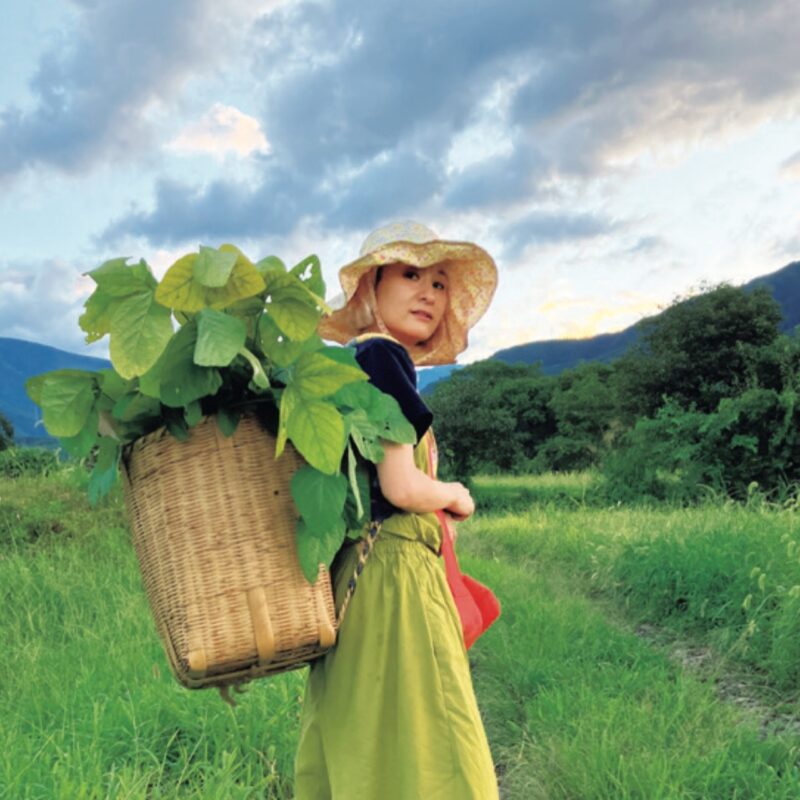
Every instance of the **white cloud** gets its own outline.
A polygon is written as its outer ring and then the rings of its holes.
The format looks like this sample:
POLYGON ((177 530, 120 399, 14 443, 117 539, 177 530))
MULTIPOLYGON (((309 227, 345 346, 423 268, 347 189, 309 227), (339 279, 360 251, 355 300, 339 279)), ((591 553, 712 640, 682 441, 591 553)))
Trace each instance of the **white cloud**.
POLYGON ((800 180, 800 151, 784 161, 779 168, 779 173, 781 177, 793 180, 800 180))
POLYGON ((83 311, 83 304, 95 286, 92 280, 82 275, 80 269, 59 259, 52 259, 45 262, 0 264, 0 336, 44 342, 63 349, 85 354, 103 356, 106 346, 100 343, 90 346, 86 344, 77 320, 83 311))
POLYGON ((207 153, 221 160, 230 153, 234 153, 241 157, 245 157, 255 152, 266 154, 271 152, 271 146, 261 128, 259 121, 236 108, 216 102, 198 121, 187 126, 166 146, 177 153, 207 153))
POLYGON ((26 292, 26 285, 19 280, 17 280, 13 279, 0 281, 0 295, 8 299, 21 298, 26 292))

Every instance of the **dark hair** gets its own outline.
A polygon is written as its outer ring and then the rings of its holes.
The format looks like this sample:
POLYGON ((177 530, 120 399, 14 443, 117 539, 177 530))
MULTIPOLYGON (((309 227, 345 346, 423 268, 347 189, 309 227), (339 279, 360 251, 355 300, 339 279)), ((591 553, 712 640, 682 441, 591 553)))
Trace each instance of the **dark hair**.
POLYGON ((374 286, 377 286, 380 281, 382 277, 382 274, 383 266, 379 266, 376 271, 374 286))

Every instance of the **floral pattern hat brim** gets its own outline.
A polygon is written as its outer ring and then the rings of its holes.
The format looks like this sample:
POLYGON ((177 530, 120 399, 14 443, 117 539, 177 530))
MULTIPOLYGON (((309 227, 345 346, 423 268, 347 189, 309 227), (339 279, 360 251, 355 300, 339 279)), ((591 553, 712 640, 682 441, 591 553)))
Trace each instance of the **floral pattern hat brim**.
POLYGON ((402 263, 421 268, 444 265, 449 279, 448 306, 443 319, 433 336, 426 342, 413 348, 412 359, 417 366, 437 365, 454 363, 458 354, 467 349, 469 329, 485 314, 497 286, 497 269, 494 261, 484 249, 472 243, 438 239, 434 232, 420 223, 405 221, 385 226, 374 231, 363 244, 359 258, 339 269, 339 278, 344 294, 330 303, 341 306, 319 321, 318 332, 323 338, 345 344, 364 331, 364 304, 374 304, 374 279, 361 280, 384 264, 402 263))

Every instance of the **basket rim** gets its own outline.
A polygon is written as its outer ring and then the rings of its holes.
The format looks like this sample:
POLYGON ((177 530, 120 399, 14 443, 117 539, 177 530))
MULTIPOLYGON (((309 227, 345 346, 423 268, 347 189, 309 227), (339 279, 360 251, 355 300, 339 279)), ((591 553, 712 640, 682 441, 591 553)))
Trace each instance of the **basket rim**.
MULTIPOLYGON (((122 449, 123 455, 127 457, 134 449, 138 450, 150 444, 163 439, 170 435, 175 443, 180 445, 187 444, 189 440, 181 440, 171 434, 168 427, 164 424, 152 431, 139 437, 134 440, 123 445, 122 449)), ((190 438, 193 431, 201 427, 212 423, 218 425, 217 418, 219 414, 215 412, 210 414, 204 414, 199 422, 186 430, 190 438)), ((263 431, 273 437, 276 435, 266 426, 255 412, 251 410, 244 410, 239 422, 247 418, 254 420, 260 426, 263 431)), ((235 430, 230 438, 236 435, 235 430)), ((287 446, 292 445, 287 440, 287 446)))

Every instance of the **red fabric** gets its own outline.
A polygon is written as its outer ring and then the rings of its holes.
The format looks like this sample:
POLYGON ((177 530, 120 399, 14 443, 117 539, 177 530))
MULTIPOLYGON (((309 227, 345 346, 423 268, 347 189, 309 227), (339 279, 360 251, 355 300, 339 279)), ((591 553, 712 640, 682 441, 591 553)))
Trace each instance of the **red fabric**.
MULTIPOLYGON (((461 572, 454 548, 454 539, 450 521, 444 511, 440 510, 436 512, 442 531, 442 544, 441 553, 444 559, 446 576, 461 622, 466 649, 469 649, 474 643, 491 625, 499 617, 501 610, 499 600, 490 589, 470 576, 461 572)), ((437 457, 432 431, 428 431, 428 461, 430 477, 435 478, 435 464, 437 457)))
POLYGON ((454 550, 452 533, 449 520, 443 511, 437 511, 443 535, 442 554, 444 561, 447 580, 461 620, 465 645, 468 650, 500 615, 500 602, 490 589, 470 576, 462 573, 454 550))

